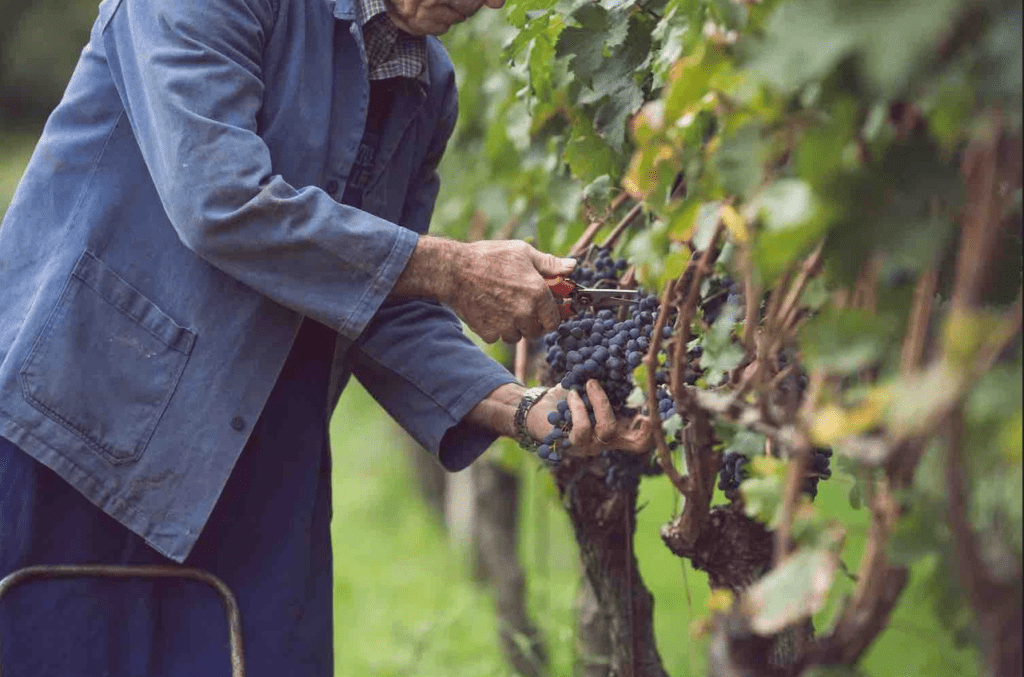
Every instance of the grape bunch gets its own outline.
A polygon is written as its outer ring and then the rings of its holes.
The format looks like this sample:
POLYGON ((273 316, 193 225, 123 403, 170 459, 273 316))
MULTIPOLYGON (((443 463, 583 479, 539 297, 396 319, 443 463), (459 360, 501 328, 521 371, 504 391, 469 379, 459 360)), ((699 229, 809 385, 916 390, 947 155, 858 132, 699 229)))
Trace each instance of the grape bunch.
POLYGON ((578 284, 585 287, 603 287, 616 286, 623 272, 628 266, 625 258, 613 259, 610 249, 601 248, 597 250, 597 256, 593 262, 584 262, 575 269, 571 278, 578 284))
POLYGON ((795 365, 795 370, 780 381, 779 382, 779 391, 785 394, 792 392, 799 394, 805 392, 808 385, 808 376, 806 371, 795 357, 795 353, 790 349, 781 349, 778 354, 777 359, 780 371, 784 370, 791 364, 795 365))
POLYGON ((558 403, 556 410, 548 414, 548 421, 552 426, 552 430, 547 434, 538 448, 536 453, 543 460, 553 464, 559 463, 565 452, 571 445, 568 436, 568 432, 571 428, 572 422, 572 414, 568 407, 567 402, 563 400, 558 403))
MULTIPOLYGON (((749 476, 748 465, 750 460, 746 455, 732 451, 728 451, 722 455, 722 462, 719 472, 718 488, 724 491, 728 497, 732 498, 743 480, 749 476)), ((820 447, 815 449, 808 474, 805 477, 801 490, 813 499, 817 496, 817 487, 819 480, 831 478, 832 473, 830 467, 830 459, 833 453, 832 449, 827 447, 820 447)))
MULTIPOLYGON (((586 310, 569 319, 544 337, 545 358, 551 373, 565 389, 577 392, 586 406, 594 424, 592 409, 584 386, 589 379, 596 379, 601 385, 615 413, 628 415, 626 401, 634 387, 632 373, 649 349, 659 303, 657 296, 642 294, 637 301, 624 310, 621 317, 612 309, 603 309, 597 312, 586 310)), ((614 260, 608 250, 600 249, 594 262, 584 262, 572 273, 572 279, 579 285, 611 288, 618 284, 618 276, 627 267, 624 259, 614 260)), ((568 409, 550 414, 549 421, 553 427, 538 450, 538 455, 550 463, 558 465, 569 445, 567 437, 572 424, 568 409)), ((659 408, 667 412, 671 399, 666 389, 661 389, 659 408)), ((665 336, 671 335, 671 329, 666 326, 665 336)))
POLYGON ((748 477, 748 472, 745 467, 749 462, 749 458, 743 454, 731 451, 723 453, 721 466, 719 470, 719 477, 718 488, 728 493, 736 491, 739 487, 742 481, 748 477))
POLYGON ((725 276, 710 277, 706 282, 707 290, 703 295, 700 304, 705 321, 708 325, 712 325, 718 318, 723 308, 727 305, 735 306, 739 308, 745 307, 745 300, 742 285, 731 277, 725 276))
POLYGON ((612 491, 636 491, 642 476, 653 476, 662 474, 663 470, 653 455, 642 455, 626 453, 613 450, 602 452, 601 456, 605 472, 605 486, 612 491))
POLYGON ((808 494, 812 499, 816 497, 817 493, 817 487, 819 480, 823 479, 827 480, 831 477, 832 473, 830 466, 830 460, 833 453, 832 449, 827 447, 819 447, 814 450, 808 475, 805 477, 802 491, 808 494))

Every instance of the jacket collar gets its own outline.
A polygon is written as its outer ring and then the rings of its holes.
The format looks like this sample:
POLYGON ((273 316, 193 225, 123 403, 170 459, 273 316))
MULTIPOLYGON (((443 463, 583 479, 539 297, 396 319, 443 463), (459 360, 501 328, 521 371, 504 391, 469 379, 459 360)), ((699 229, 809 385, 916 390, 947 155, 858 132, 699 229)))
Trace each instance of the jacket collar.
POLYGON ((324 0, 329 5, 333 6, 333 14, 336 19, 351 21, 356 21, 356 12, 354 4, 354 0, 324 0))

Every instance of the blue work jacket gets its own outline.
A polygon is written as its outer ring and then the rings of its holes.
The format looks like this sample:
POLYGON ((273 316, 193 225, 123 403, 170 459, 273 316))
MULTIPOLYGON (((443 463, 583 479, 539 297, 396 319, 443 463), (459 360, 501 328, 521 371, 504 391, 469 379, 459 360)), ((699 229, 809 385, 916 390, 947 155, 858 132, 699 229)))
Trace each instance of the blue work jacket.
POLYGON ((364 48, 351 0, 105 0, 62 101, 49 119, 0 229, 0 433, 64 479, 163 554, 181 562, 193 547, 269 395, 304 316, 338 331, 328 406, 332 408, 353 373, 393 417, 450 470, 466 467, 494 438, 460 421, 474 405, 513 376, 464 338, 457 318, 440 304, 426 301, 388 302, 387 297, 430 219, 438 188, 437 166, 457 116, 453 68, 439 40, 427 38, 428 70, 423 80, 402 80, 360 210, 339 203, 364 129, 369 89, 364 48))

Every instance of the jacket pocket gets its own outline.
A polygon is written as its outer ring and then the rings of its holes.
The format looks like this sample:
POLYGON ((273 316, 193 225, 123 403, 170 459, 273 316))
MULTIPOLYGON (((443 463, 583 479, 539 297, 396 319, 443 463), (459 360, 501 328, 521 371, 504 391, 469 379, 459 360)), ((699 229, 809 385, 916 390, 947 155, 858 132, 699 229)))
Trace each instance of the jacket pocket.
POLYGON ((35 407, 86 442, 92 448, 116 465, 131 462, 140 458, 182 374, 197 335, 174 322, 153 303, 87 251, 80 258, 53 311, 43 327, 21 369, 20 376, 24 396, 35 407))

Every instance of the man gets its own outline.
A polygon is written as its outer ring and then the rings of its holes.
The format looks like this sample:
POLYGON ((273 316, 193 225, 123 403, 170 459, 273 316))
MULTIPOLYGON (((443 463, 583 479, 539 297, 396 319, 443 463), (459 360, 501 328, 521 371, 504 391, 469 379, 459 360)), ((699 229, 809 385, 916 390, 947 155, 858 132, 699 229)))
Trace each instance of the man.
MULTIPOLYGON (((518 242, 458 243, 425 236, 438 185, 436 167, 455 122, 456 98, 452 66, 435 36, 479 10, 482 0, 190 0, 105 0, 64 98, 49 120, 0 232, 0 576, 27 565, 81 563, 142 564, 181 562, 224 578, 240 600, 249 675, 328 675, 332 671, 328 417, 351 373, 449 471, 469 465, 497 435, 540 438, 562 391, 549 391, 534 407, 523 386, 464 338, 453 310, 484 339, 513 341, 554 328, 559 316, 542 276, 568 273, 573 265, 518 242), (526 415, 526 432, 513 423, 516 411, 526 415)), ((212 592, 192 582, 44 582, 13 591, 0 608, 3 670, 9 675, 144 675, 152 677, 228 674, 222 609, 212 592)), ((590 426, 580 398, 572 393, 575 453, 647 449, 650 435, 643 421, 616 421, 599 387, 588 384, 597 424, 590 426)))

